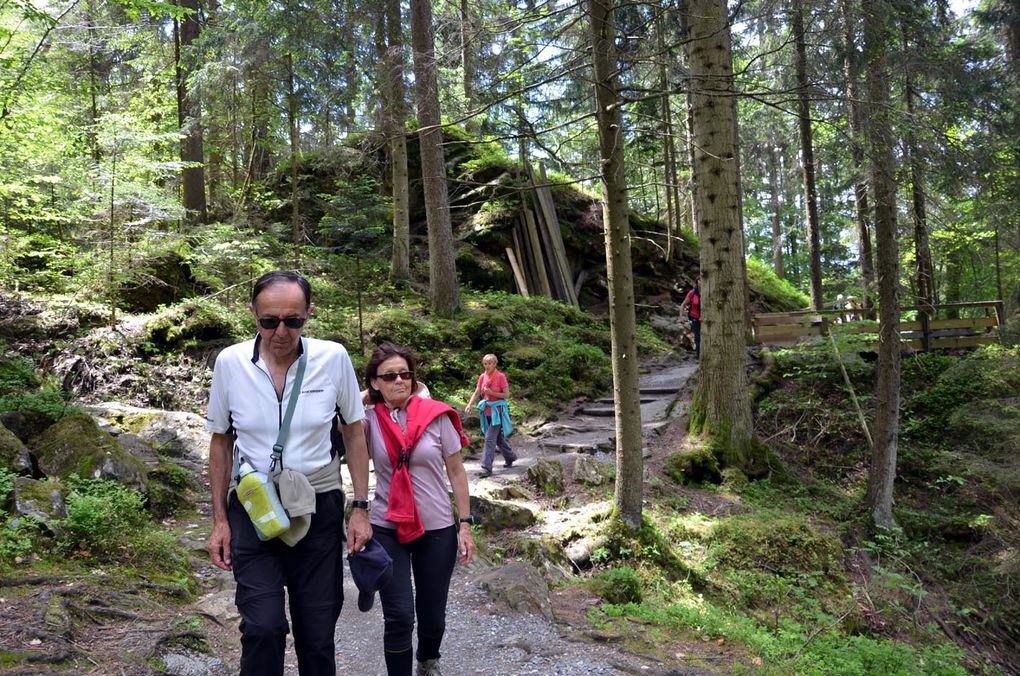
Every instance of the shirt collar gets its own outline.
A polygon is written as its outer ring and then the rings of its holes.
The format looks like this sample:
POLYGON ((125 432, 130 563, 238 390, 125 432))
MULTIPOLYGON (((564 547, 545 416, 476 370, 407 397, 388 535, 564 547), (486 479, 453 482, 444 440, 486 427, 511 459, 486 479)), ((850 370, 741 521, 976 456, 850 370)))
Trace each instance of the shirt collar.
MULTIPOLYGON (((260 346, 262 339, 261 333, 258 333, 254 342, 252 358, 251 359, 252 363, 257 365, 260 358, 260 346)), ((304 346, 305 340, 303 335, 299 340, 297 355, 298 359, 304 352, 304 346)))

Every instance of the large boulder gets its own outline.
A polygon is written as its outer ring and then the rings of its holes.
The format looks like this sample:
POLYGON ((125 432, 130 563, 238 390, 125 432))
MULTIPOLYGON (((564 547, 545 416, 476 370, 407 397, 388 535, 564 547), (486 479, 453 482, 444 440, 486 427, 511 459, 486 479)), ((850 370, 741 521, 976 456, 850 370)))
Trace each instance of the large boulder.
POLYGON ((534 511, 526 507, 509 502, 495 500, 480 496, 471 496, 472 513, 477 517, 481 526, 486 532, 496 532, 510 528, 520 529, 528 527, 538 521, 534 511))
POLYGON ((477 584, 495 601, 503 603, 513 610, 524 613, 537 613, 552 621, 553 617, 547 585, 541 573, 529 565, 521 562, 514 562, 483 574, 477 580, 477 584))
POLYGON ((129 453, 112 435, 101 429, 93 419, 84 413, 73 413, 51 426, 31 441, 30 448, 36 456, 39 469, 47 477, 66 477, 75 474, 83 478, 102 478, 116 481, 145 492, 147 468, 143 462, 129 453))
POLYGON ((0 424, 0 467, 8 467, 18 474, 31 474, 33 469, 32 459, 29 450, 15 434, 4 426, 0 424))
POLYGON ((27 443, 32 438, 39 434, 55 422, 54 418, 40 412, 32 411, 6 411, 0 414, 0 424, 15 434, 23 443, 27 443))

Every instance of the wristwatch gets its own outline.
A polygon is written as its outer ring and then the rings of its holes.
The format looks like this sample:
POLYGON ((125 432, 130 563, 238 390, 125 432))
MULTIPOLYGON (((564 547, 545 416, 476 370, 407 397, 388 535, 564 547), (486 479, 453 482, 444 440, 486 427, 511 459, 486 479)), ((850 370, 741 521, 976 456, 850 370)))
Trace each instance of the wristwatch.
POLYGON ((369 502, 366 500, 352 500, 351 505, 352 509, 363 509, 367 510, 369 506, 369 502))
POLYGON ((473 526, 476 522, 474 515, 470 515, 464 516, 459 519, 460 523, 466 523, 473 526))

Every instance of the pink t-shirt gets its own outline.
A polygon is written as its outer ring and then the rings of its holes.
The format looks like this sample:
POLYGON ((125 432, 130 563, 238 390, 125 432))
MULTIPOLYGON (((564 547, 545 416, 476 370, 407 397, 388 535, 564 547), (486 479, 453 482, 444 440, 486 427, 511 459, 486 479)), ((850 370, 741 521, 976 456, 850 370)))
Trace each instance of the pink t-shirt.
MULTIPOLYGON (((424 528, 429 531, 444 528, 455 524, 449 493, 445 458, 461 451, 461 439, 449 418, 444 414, 435 419, 424 431, 420 440, 410 456, 409 469, 414 496, 424 528)), ((371 525, 395 529, 398 525, 386 520, 390 485, 393 469, 378 420, 373 412, 366 416, 366 438, 375 473, 375 494, 370 513, 371 525)), ((397 412, 399 426, 406 428, 407 416, 406 409, 397 412)))
POLYGON ((502 393, 508 391, 508 382, 506 376, 498 370, 494 370, 491 375, 483 372, 479 377, 477 383, 478 391, 483 393, 484 400, 493 401, 499 400, 499 397, 494 396, 484 393, 484 389, 487 387, 491 388, 494 392, 498 392, 502 393))

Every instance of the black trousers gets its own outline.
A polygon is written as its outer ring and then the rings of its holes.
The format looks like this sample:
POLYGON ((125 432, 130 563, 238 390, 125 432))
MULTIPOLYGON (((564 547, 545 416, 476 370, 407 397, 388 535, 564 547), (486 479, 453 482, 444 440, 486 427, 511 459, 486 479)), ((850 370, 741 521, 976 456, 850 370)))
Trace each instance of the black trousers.
POLYGON ((374 537, 387 551, 393 559, 393 578, 379 593, 384 617, 384 644, 389 674, 411 674, 412 635, 416 616, 418 623, 418 638, 417 661, 423 661, 440 658, 440 647, 445 630, 446 609, 450 583, 458 552, 456 525, 446 528, 427 531, 419 538, 407 544, 399 544, 394 529, 373 526, 374 537), (392 659, 399 653, 406 653, 406 661, 392 659), (413 572, 414 589, 410 581, 413 572))
POLYGON ((701 334, 701 320, 691 318, 690 322, 695 344, 695 350, 696 358, 700 358, 701 334))
POLYGON ((236 583, 236 603, 241 616, 242 653, 239 673, 245 676, 282 676, 288 625, 284 609, 284 586, 289 594, 295 649, 301 676, 336 676, 334 631, 343 603, 342 569, 343 519, 344 515, 342 490, 316 494, 316 508, 308 534, 292 548, 277 539, 266 542, 259 540, 253 524, 233 493, 228 504, 228 515, 231 531, 232 566, 236 583))

